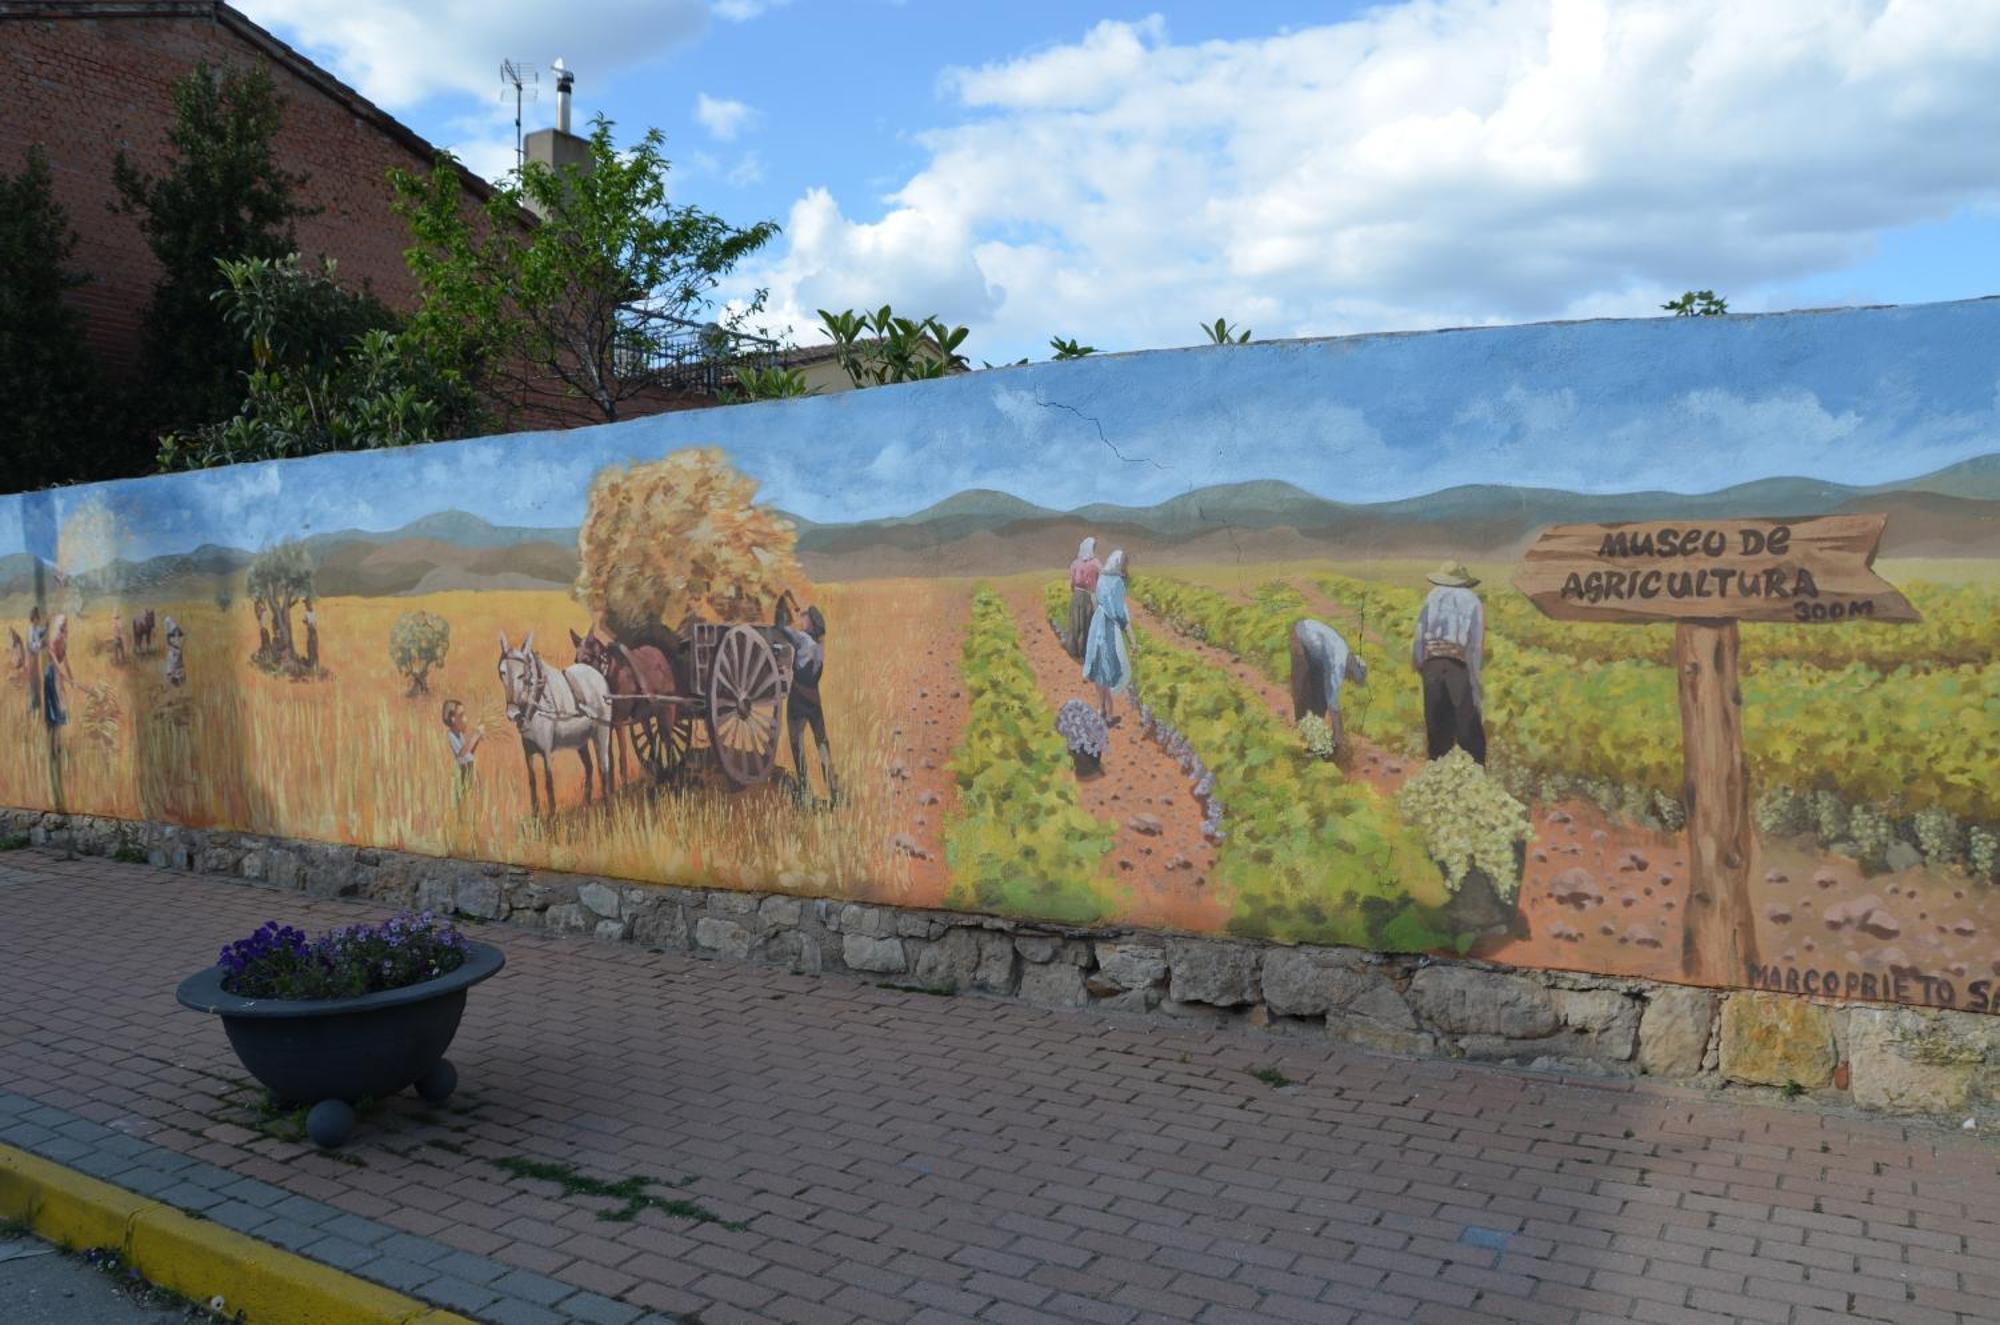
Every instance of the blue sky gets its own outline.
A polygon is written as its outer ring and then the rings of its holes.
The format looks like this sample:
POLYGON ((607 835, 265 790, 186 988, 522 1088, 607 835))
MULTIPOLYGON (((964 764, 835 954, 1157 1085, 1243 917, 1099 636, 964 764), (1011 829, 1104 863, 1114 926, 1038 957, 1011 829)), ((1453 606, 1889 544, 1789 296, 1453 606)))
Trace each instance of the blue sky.
MULTIPOLYGON (((895 3, 890 0, 493 0, 238 0, 238 4, 425 134, 492 172, 511 160, 511 110, 499 99, 498 60, 567 61, 578 71, 578 117, 603 111, 627 134, 659 125, 677 163, 678 195, 738 221, 776 218, 787 232, 732 289, 769 288, 775 318, 810 342, 814 308, 893 304, 971 326, 974 361, 1043 356, 1056 333, 1113 351, 1194 343, 1197 323, 1224 315, 1264 338, 1649 313, 1682 288, 1715 287, 1740 311, 1960 298, 2000 292, 2000 97, 2000 6, 1987 1, 1694 0, 1647 6, 1584 0, 1425 0, 1425 4, 895 3)), ((529 127, 554 113, 547 79, 529 127)))
POLYGON ((1336 501, 1365 502, 1409 497, 1468 482, 1560 487, 1590 492, 1705 491, 1764 477, 1801 474, 1859 486, 1909 478, 2000 449, 2000 298, 1920 307, 1813 315, 1582 323, 1155 352, 1004 370, 827 397, 672 414, 598 428, 235 467, 0 500, 0 550, 21 546, 24 519, 51 531, 101 504, 120 528, 118 555, 139 558, 221 540, 242 547, 351 528, 390 530, 437 510, 465 509, 501 525, 574 526, 583 515, 589 476, 605 465, 657 458, 684 446, 717 445, 761 484, 761 499, 821 523, 903 515, 969 488, 995 488, 1058 510, 1098 502, 1147 505, 1212 483, 1281 478, 1336 501))

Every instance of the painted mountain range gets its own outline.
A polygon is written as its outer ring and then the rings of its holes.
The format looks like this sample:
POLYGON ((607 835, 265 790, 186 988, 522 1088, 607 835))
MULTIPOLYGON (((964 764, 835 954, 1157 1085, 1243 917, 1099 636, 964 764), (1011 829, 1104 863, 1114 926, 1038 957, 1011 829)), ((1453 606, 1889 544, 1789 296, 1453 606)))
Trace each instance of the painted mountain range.
MULTIPOLYGON (((1393 502, 1354 505, 1326 499, 1279 480, 1204 487, 1146 508, 1096 504, 1060 512, 993 490, 968 490, 910 515, 844 524, 821 524, 795 517, 801 554, 811 574, 828 580, 899 575, 998 574, 1064 564, 1081 536, 1096 535, 1103 551, 1119 545, 1148 565, 1325 557, 1352 559, 1453 556, 1485 561, 1511 559, 1545 525, 1575 521, 1817 514, 1862 510, 1889 514, 1883 556, 2000 556, 2000 453, 1903 482, 1866 488, 1802 478, 1768 479, 1697 495, 1645 492, 1606 495, 1499 486, 1463 486, 1393 502)), ((567 588, 576 572, 575 528, 508 527, 456 510, 433 513, 392 531, 340 530, 307 538, 322 594, 376 596, 494 588, 567 588)), ((252 551, 206 544, 192 552, 115 565, 86 578, 86 583, 163 593, 211 592, 228 586, 250 561, 252 551)), ((0 559, 0 595, 32 591, 33 562, 19 554, 0 559)))

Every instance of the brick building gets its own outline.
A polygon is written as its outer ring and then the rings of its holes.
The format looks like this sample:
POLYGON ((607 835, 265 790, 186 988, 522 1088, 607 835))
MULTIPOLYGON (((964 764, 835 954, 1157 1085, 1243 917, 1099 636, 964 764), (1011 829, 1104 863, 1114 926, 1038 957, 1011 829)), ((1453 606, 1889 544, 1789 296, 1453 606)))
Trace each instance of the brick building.
MULTIPOLYGON (((73 260, 91 279, 71 296, 87 317, 89 339, 108 371, 122 377, 138 364, 143 313, 159 273, 135 216, 114 214, 113 160, 121 147, 141 170, 159 174, 167 158, 166 133, 173 120, 171 86, 198 62, 266 65, 286 103, 280 145, 286 168, 309 175, 302 200, 322 210, 296 224, 302 252, 336 258, 344 281, 365 282, 391 307, 407 308, 416 294, 402 255, 409 242, 406 226, 394 215, 385 174, 392 167, 427 171, 436 151, 430 143, 240 13, 215 0, 0 0, 0 158, 0 171, 18 172, 30 145, 44 145, 58 198, 81 240, 73 260)), ((485 198, 491 186, 467 170, 463 180, 470 196, 485 198)))

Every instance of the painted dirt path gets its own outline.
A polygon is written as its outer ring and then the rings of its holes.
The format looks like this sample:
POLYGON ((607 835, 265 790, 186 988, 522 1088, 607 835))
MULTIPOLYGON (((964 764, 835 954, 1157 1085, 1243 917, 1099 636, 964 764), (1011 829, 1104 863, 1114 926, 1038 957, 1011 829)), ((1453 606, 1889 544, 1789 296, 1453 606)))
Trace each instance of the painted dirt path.
POLYGON ((907 860, 909 871, 908 893, 901 900, 905 905, 941 906, 951 885, 944 853, 944 826, 957 801, 956 784, 948 762, 967 725, 970 707, 957 669, 970 614, 969 585, 934 604, 940 613, 939 628, 925 635, 905 670, 904 684, 908 689, 889 724, 884 744, 891 754, 883 774, 898 828, 889 841, 892 853, 907 860))
MULTIPOLYGON (((1118 825, 1118 836, 1106 863, 1122 894, 1119 922, 1208 933, 1223 933, 1229 916, 1227 903, 1207 882, 1215 862, 1215 848, 1200 832, 1203 811, 1178 765, 1158 745, 1140 735, 1128 697, 1117 701, 1122 722, 1112 729, 1102 777, 1077 782, 1080 803, 1091 815, 1118 825)), ((1063 648, 1047 620, 1037 591, 1023 588, 1004 595, 1051 714, 1071 697, 1096 705, 1095 688, 1082 679, 1080 667, 1063 648)))

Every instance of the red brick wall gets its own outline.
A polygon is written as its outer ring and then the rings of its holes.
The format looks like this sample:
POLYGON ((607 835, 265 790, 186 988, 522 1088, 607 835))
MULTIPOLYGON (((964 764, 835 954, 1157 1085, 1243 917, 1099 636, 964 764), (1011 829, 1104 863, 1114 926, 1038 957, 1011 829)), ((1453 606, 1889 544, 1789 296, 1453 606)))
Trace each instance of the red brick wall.
POLYGON ((4 16, 0 28, 0 171, 18 172, 29 144, 42 142, 49 156, 57 194, 81 240, 73 262, 92 277, 72 298, 88 317, 90 339, 113 373, 129 372, 137 359, 142 314, 158 274, 135 217, 113 214, 112 160, 122 147, 142 170, 158 173, 167 155, 165 133, 172 120, 170 85, 198 61, 267 64, 286 104, 280 144, 284 165, 310 175, 303 198, 324 210, 296 227, 303 252, 337 258, 344 281, 366 282, 391 306, 407 308, 415 292, 402 258, 408 232, 390 208, 385 172, 392 166, 427 169, 429 161, 332 96, 310 84, 213 18, 173 17, 47 19, 4 16))

